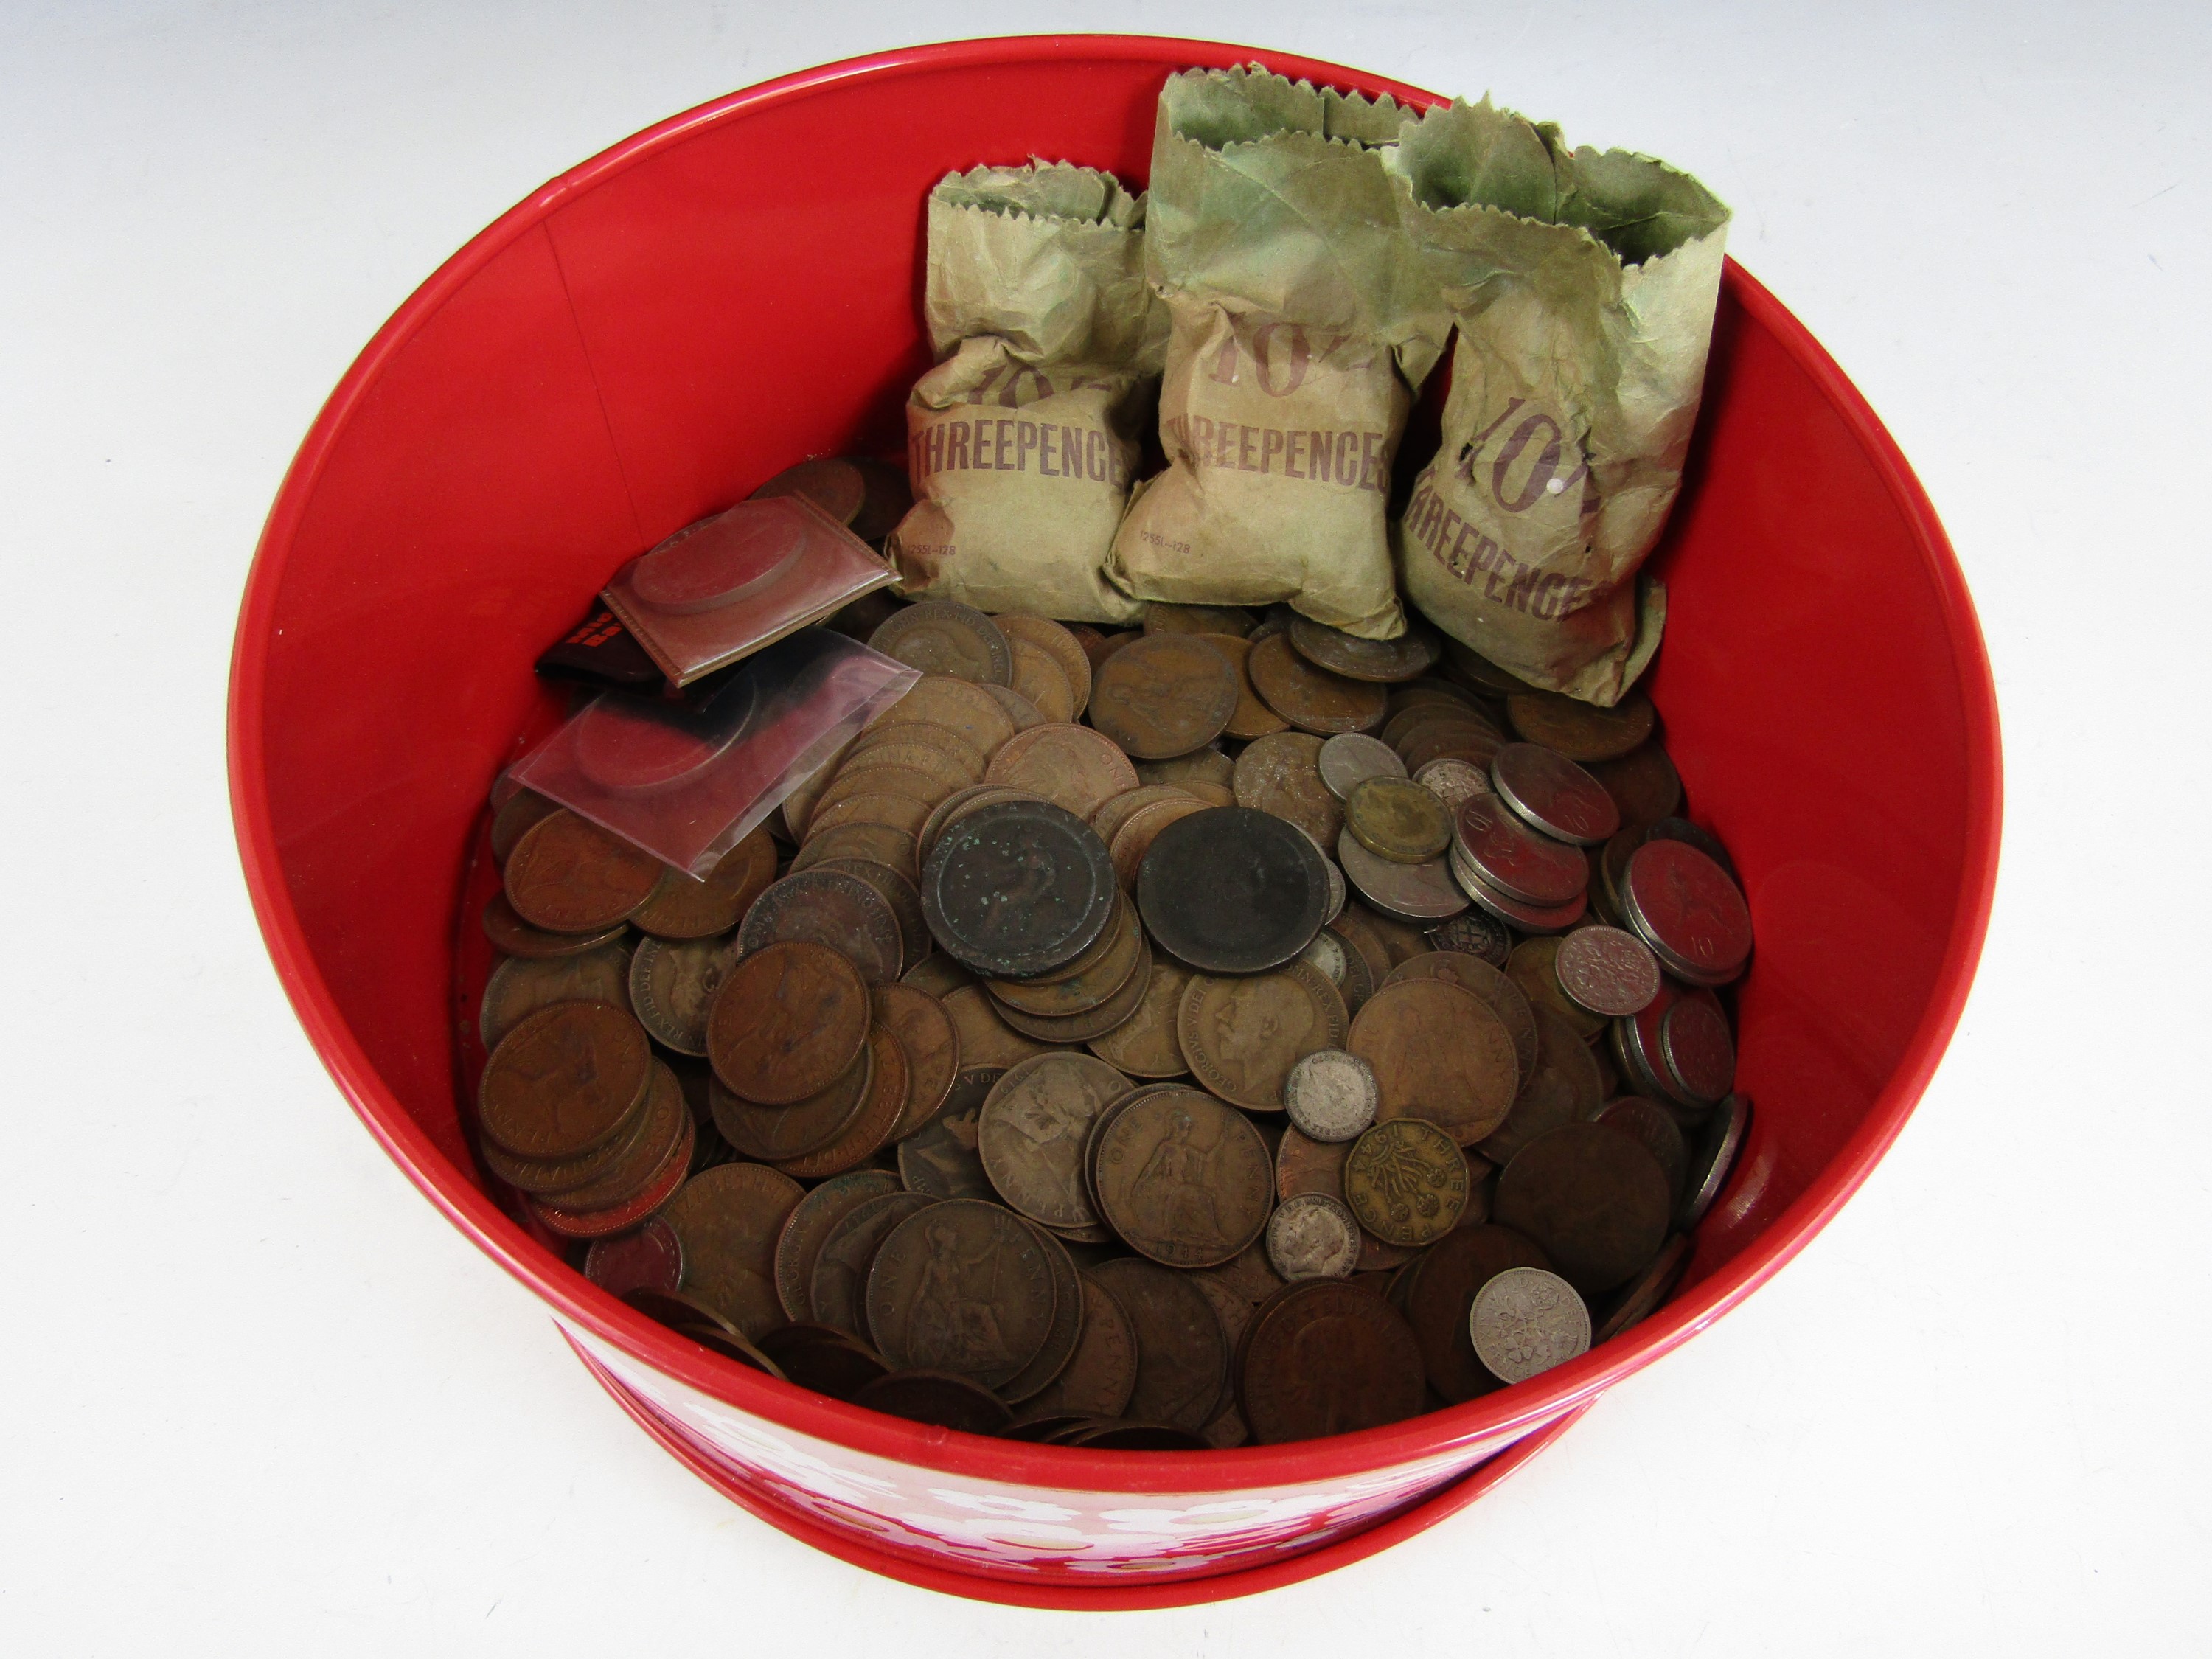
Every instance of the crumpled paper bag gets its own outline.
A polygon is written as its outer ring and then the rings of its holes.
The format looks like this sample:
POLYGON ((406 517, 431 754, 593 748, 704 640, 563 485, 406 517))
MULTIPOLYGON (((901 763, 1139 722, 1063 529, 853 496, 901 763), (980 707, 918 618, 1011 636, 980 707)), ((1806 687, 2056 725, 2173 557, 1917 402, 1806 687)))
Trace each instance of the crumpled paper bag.
POLYGON ((908 468, 916 502, 885 543, 907 597, 956 599, 987 611, 1028 612, 1070 620, 1127 623, 1142 609, 1101 575, 1140 453, 1139 436, 1164 352, 1167 322, 1143 275, 1145 197, 1127 192, 1110 174, 1061 162, 948 173, 928 198, 925 318, 939 362, 915 385, 908 403, 908 468))
POLYGON ((1646 665, 1664 628, 1664 588, 1636 576, 1674 500, 1698 404, 1722 269, 1729 210, 1692 179, 1644 155, 1565 148, 1558 129, 1492 107, 1486 99, 1409 118, 1383 161, 1395 179, 1405 229, 1438 285, 1459 330, 1439 454, 1421 474, 1394 538, 1407 596, 1446 633, 1528 681, 1607 707, 1646 665))
POLYGON ((1405 626, 1391 572, 1386 520, 1392 461, 1414 392, 1441 356, 1449 327, 1432 283, 1402 232, 1394 188, 1376 147, 1395 138, 1404 112, 1389 98, 1373 100, 1254 70, 1185 71, 1167 80, 1156 118, 1146 253, 1148 270, 1172 318, 1160 407, 1160 434, 1170 467, 1138 493, 1115 541, 1109 576, 1138 599, 1253 606, 1285 600, 1313 619, 1366 638, 1394 638, 1405 626))

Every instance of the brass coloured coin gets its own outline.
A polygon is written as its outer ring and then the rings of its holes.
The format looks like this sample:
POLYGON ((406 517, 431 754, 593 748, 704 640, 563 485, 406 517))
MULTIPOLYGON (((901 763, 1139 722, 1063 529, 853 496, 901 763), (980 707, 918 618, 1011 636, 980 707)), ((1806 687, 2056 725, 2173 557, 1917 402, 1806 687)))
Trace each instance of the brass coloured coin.
POLYGON ((1373 776, 1358 782, 1345 799, 1346 829, 1370 852, 1394 862, 1410 865, 1423 863, 1441 854, 1452 836, 1453 823, 1440 799, 1424 787, 1402 777, 1373 776))
POLYGON ((1452 1137, 1433 1124, 1417 1118, 1400 1118, 1370 1127, 1353 1145, 1344 1170, 1346 1202, 1363 1227, 1387 1243, 1415 1249, 1441 1237, 1455 1227, 1468 1198, 1469 1179, 1466 1159, 1452 1137))

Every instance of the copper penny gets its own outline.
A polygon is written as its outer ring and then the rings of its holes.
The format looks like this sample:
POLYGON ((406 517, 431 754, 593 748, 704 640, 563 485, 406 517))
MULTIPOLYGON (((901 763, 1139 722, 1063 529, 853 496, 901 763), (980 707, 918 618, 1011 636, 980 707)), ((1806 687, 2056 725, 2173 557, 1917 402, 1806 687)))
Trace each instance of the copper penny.
POLYGON ((1635 929, 1669 971, 1695 985, 1714 986, 1728 982, 1741 974, 1753 949, 1752 920, 1741 890, 1715 860, 1686 842, 1654 838, 1629 856, 1621 888, 1624 911, 1635 929))
POLYGON ((775 1281, 779 1301, 786 1315, 794 1322, 814 1319, 811 1291, 812 1271, 825 1241, 846 1217, 868 1200, 901 1190, 899 1176, 889 1170, 858 1170, 834 1177, 812 1188, 794 1206, 778 1237, 774 1259, 775 1281))
POLYGON ((798 874, 823 863, 849 859, 869 861, 890 869, 909 883, 919 880, 920 859, 915 836, 883 824, 846 823, 808 841, 793 858, 787 874, 798 874))
POLYGON ((1251 633, 1256 620, 1249 610, 1240 607, 1152 602, 1146 606, 1141 629, 1146 635, 1175 633, 1244 636, 1251 633))
POLYGON ((1242 1115, 1213 1098, 1187 1089, 1170 1089, 1136 1102, 1100 1127, 1095 1156, 1097 1199, 1102 1217, 1133 1249, 1164 1264, 1181 1267, 1208 1267, 1229 1260, 1259 1236, 1267 1219, 1272 1197, 1271 1159, 1257 1131, 1242 1115))
POLYGON ((558 1003, 574 1001, 604 1002, 618 1007, 627 1006, 631 947, 618 937, 616 942, 574 957, 539 960, 512 959, 500 963, 488 978, 479 1011, 478 1033, 489 1053, 528 1015, 558 1003))
POLYGON ((1672 1115, 1656 1103, 1638 1096, 1624 1096, 1607 1102, 1599 1109, 1593 1121, 1629 1135, 1650 1152, 1667 1177, 1670 1194, 1679 1197, 1687 1170, 1688 1149, 1680 1129, 1672 1115))
POLYGON ((595 1171, 590 1182, 564 1186, 555 1194, 532 1194, 573 1213, 600 1212, 630 1204, 666 1173, 667 1165, 676 1156, 690 1120, 679 1085, 665 1063, 654 1062, 644 1109, 639 1115, 636 1129, 617 1136, 611 1146, 620 1149, 617 1156, 595 1171))
POLYGON ((1476 1294, 1489 1279, 1510 1268, 1526 1267, 1549 1270, 1549 1260, 1535 1244, 1506 1227, 1486 1224, 1450 1231, 1424 1254, 1402 1296, 1402 1308, 1415 1334, 1429 1386, 1445 1401, 1458 1405, 1501 1386, 1476 1358, 1471 1339, 1469 1316, 1476 1294))
POLYGON ((1046 1340, 1032 1359, 1012 1378, 998 1388, 999 1395, 1008 1402, 1021 1403, 1041 1393, 1070 1365, 1080 1339, 1085 1315, 1084 1284, 1064 1243, 1048 1229, 1032 1222, 1030 1228, 1043 1253, 1051 1274, 1054 1295, 1053 1319, 1046 1340))
POLYGON ((866 1387, 891 1374, 881 1357, 856 1340, 830 1328, 809 1324, 786 1326, 763 1337, 760 1351, 781 1368, 789 1382, 836 1399, 852 1401, 866 1387))
POLYGON ((1247 740, 1287 730, 1289 723, 1261 701, 1250 684, 1246 665, 1251 644, 1243 638, 1225 634, 1202 636, 1231 662, 1237 675, 1238 697, 1237 707, 1224 729, 1225 736, 1247 740))
POLYGON ((860 1054, 845 1072, 818 1094, 789 1105, 767 1106, 733 1095, 715 1079, 709 1089, 710 1113, 720 1133, 735 1149, 750 1158, 777 1164, 825 1149, 848 1130, 869 1104, 874 1071, 873 1047, 865 1042, 860 1054))
POLYGON ((523 835, 541 820, 562 810, 556 803, 529 789, 517 789, 495 813, 489 834, 490 850, 495 862, 503 865, 523 835))
POLYGON ((1125 1414, 1135 1421, 1168 1425, 1195 1433, 1203 1429, 1219 1395, 1230 1362, 1227 1340, 1208 1300, 1184 1276, 1146 1261, 1123 1257, 1098 1264, 1088 1274, 1115 1299, 1135 1332, 1138 1371, 1125 1414))
POLYGON ((1116 1298, 1090 1273, 1079 1274, 1081 1301, 1079 1334, 1072 1357, 1055 1379, 1026 1401, 1025 1412, 1033 1418, 1065 1413, 1100 1418, 1119 1418, 1127 1408, 1136 1384, 1138 1360, 1135 1330, 1116 1298))
POLYGON ((918 1423, 982 1437, 997 1436, 1012 1424, 1011 1410, 998 1397, 979 1384, 953 1373, 926 1369, 895 1370, 865 1386, 852 1397, 852 1404, 918 1423))
POLYGON ((1348 1041, 1340 1045, 1368 1061, 1376 1073, 1381 1099, 1376 1121, 1420 1117, 1438 1125, 1462 1146, 1474 1145, 1504 1120, 1521 1081, 1512 1040, 1503 1022, 1471 992, 1438 980, 1418 979, 1387 986, 1371 998, 1352 1024, 1348 1041))
POLYGON ((1189 970, 1165 957, 1156 955, 1146 977, 1146 984, 1135 1012, 1114 1029, 1087 1042, 1092 1052, 1123 1073, 1139 1078, 1163 1079, 1180 1076, 1188 1069, 1177 1035, 1180 1004, 1192 975, 1189 970))
POLYGON ((921 679, 874 723, 878 728, 916 722, 939 727, 967 741, 978 757, 986 759, 1013 734, 1013 725, 1001 708, 978 686, 963 678, 926 672, 921 679))
POLYGON ((1508 975, 1480 957, 1455 951, 1432 951, 1407 959, 1391 969, 1385 985, 1417 978, 1437 979, 1471 992, 1501 1020, 1511 1038, 1520 1078, 1528 1079, 1537 1063, 1538 1034, 1527 996, 1508 975))
POLYGON ((1090 816, 1091 826, 1110 847, 1120 829, 1140 809, 1164 801, 1193 800, 1198 799, 1186 786, 1173 784, 1139 784, 1134 788, 1124 790, 1099 805, 1090 816))
POLYGON ((673 940, 649 938, 641 942, 631 958, 629 988, 630 1007, 654 1040, 681 1054, 704 1056, 707 1015, 723 977, 743 953, 735 939, 716 939, 673 940))
POLYGON ((1433 1124, 1417 1118, 1400 1118, 1369 1127, 1352 1146, 1344 1173, 1346 1202, 1364 1229, 1387 1243, 1413 1249, 1428 1243, 1454 1230, 1468 1198, 1469 1179, 1466 1160, 1454 1139, 1433 1124))
POLYGON ((1456 848, 1482 881, 1525 904, 1541 907, 1566 904, 1583 891, 1588 881, 1588 864, 1577 848, 1534 830, 1495 796, 1474 796, 1463 802, 1456 823, 1456 848))
POLYGON ((1028 790, 1087 821, 1108 799, 1139 786, 1135 772, 1126 755, 1106 736, 1085 726, 1048 723, 1016 735, 994 756, 985 775, 987 783, 1028 790))
POLYGON ((1547 1008, 1587 1040, 1603 1031, 1606 1023, 1605 1017, 1589 1011, 1568 996, 1559 981, 1556 969, 1557 958, 1565 943, 1565 936, 1554 935, 1527 939, 1516 945, 1505 971, 1528 999, 1531 1006, 1547 1008))
POLYGON ((651 1050, 641 1026, 625 1011, 599 1003, 562 1003, 530 1015, 501 1041, 487 1062, 479 1091, 478 1119, 484 1133, 519 1157, 544 1160, 574 1158, 604 1146, 629 1127, 643 1107, 651 1073, 651 1050))
MULTIPOLYGON (((933 769, 903 765, 879 757, 887 751, 879 750, 865 757, 867 764, 847 767, 819 798, 806 823, 809 833, 834 828, 838 823, 854 821, 850 814, 837 810, 860 797, 888 796, 908 802, 918 802, 931 809, 963 784, 956 776, 933 769)), ((899 808, 896 815, 902 821, 912 814, 899 808)))
POLYGON ((1099 939, 1121 902, 1106 848, 1083 819, 1045 801, 1007 800, 980 807, 946 827, 929 856, 920 888, 931 932, 939 945, 973 970, 996 977, 1022 978, 1044 975, 1068 964, 1099 939))
POLYGON ((804 1191, 793 1179, 759 1164, 733 1162, 690 1177, 660 1212, 679 1239, 684 1261, 683 1292, 705 1304, 754 1340, 785 1318, 775 1289, 775 1254, 782 1227, 804 1191))
POLYGON ((1133 1017, 1141 1004, 1148 986, 1153 953, 1139 930, 1132 929, 1136 941, 1136 959, 1122 985, 1103 1000, 1090 1009, 1066 1016, 1039 1016, 1002 1004, 998 1011, 1002 1021, 1018 1032, 1042 1042, 1061 1046, 1085 1043, 1114 1030, 1133 1017))
POLYGON ((953 600, 926 600, 904 607, 878 629, 867 643, 876 650, 928 675, 940 675, 1006 685, 1011 684, 1012 657, 1006 637, 986 614, 953 600))
POLYGON ((874 1020, 888 1027, 897 1038, 908 1065, 909 1077, 905 1109, 887 1139, 894 1142, 902 1140, 932 1122, 949 1098, 962 1063, 957 1033, 941 1003, 932 994, 904 982, 872 988, 872 1007, 874 1020))
POLYGON ((1012 655, 1012 684, 1008 689, 1025 702, 1048 722, 1066 722, 1073 720, 1075 709, 1073 687, 1054 655, 1033 641, 1015 636, 1008 641, 1012 655))
POLYGON ((1212 1093, 1237 1104, 1264 1112, 1284 1110, 1284 1090, 1293 1067, 1310 1054, 1343 1048, 1350 1021, 1340 997, 1311 965, 1300 961, 1268 973, 1236 977, 1193 975, 1177 1011, 1176 1038, 1190 1069, 1212 1093))
MULTIPOLYGON (((479 1154, 489 1173, 520 1191, 534 1196, 566 1201, 568 1194, 586 1194, 620 1175, 613 1188, 616 1197, 628 1196, 641 1177, 656 1169, 677 1129, 659 1093, 663 1067, 655 1065, 644 1103, 611 1139, 587 1152, 568 1158, 542 1158, 520 1156, 507 1150, 488 1133, 479 1138, 479 1154)), ((574 1207, 592 1208, 591 1200, 580 1197, 574 1207)))
POLYGON ((902 976, 902 982, 939 999, 950 992, 976 984, 974 975, 944 953, 933 952, 902 976))
POLYGON ((1382 685, 1345 678, 1312 665, 1295 652, 1286 636, 1278 635, 1252 647, 1246 665, 1251 684, 1267 705, 1300 730, 1324 735, 1370 730, 1382 724, 1387 712, 1387 693, 1382 685))
POLYGON ((482 914, 483 932, 496 951, 507 957, 532 960, 551 960, 576 956, 623 939, 628 928, 623 922, 584 933, 560 933, 537 927, 523 921, 501 890, 492 896, 482 914))
POLYGON ((1152 634, 1115 653, 1097 673, 1090 710, 1091 723, 1133 757, 1152 759, 1179 756, 1204 746, 1223 733, 1237 710, 1242 681, 1235 665, 1205 638, 1178 633, 1152 634))
POLYGON ((641 932, 664 939, 694 939, 726 933, 737 927, 762 890, 775 878, 776 854, 774 842, 764 830, 756 829, 724 854, 707 878, 701 880, 667 866, 652 895, 630 919, 641 932))
POLYGON ((1591 763, 1588 769, 1613 799, 1624 825, 1645 826, 1673 816, 1680 810, 1683 796, 1680 777, 1662 744, 1650 739, 1620 760, 1591 763))
POLYGON ((939 1000, 956 1029, 963 1067, 988 1066, 1004 1069, 1038 1054, 1048 1051, 1051 1046, 1024 1036, 1008 1025, 987 993, 979 986, 967 986, 944 994, 939 1000))
POLYGON ((1641 1144, 1618 1131, 1591 1123, 1577 1123, 1555 1129, 1529 1143, 1504 1168, 1498 1177, 1493 1209, 1498 1222, 1523 1234, 1543 1249, 1557 1272, 1585 1297, 1612 1290, 1647 1265, 1664 1241, 1674 1206, 1673 1195, 1659 1164, 1641 1144))
POLYGON ((1509 696, 1507 712, 1516 732, 1528 741, 1544 745, 1579 763, 1614 760, 1626 756, 1653 735, 1656 715, 1648 698, 1632 691, 1613 708, 1602 708, 1560 694, 1531 690, 1509 696))
POLYGON ((680 1281, 681 1254, 679 1240, 665 1221, 655 1217, 634 1232, 594 1241, 586 1256, 585 1274, 593 1284, 620 1297, 636 1289, 675 1292, 680 1281))
POLYGON ((779 942, 810 942, 843 957, 871 985, 897 979, 905 948, 892 908, 874 887, 854 876, 817 866, 802 873, 786 877, 766 888, 747 916, 739 937, 746 952, 754 955, 779 942))
POLYGON ((1255 1443, 1277 1444, 1377 1427, 1411 1417, 1421 1410, 1423 1372, 1419 1346, 1405 1318, 1381 1297, 1354 1285, 1322 1278, 1288 1286, 1255 1313, 1244 1352, 1237 1392, 1241 1408, 1255 1443))
POLYGON ((901 945, 902 973, 914 967, 933 945, 918 891, 912 881, 897 871, 869 860, 838 858, 823 860, 811 868, 844 874, 863 882, 882 899, 897 925, 901 945))
POLYGON ((1633 1327, 1666 1302, 1684 1274, 1692 1252, 1691 1240, 1679 1233, 1670 1238, 1649 1267, 1614 1297, 1593 1336, 1592 1346, 1599 1346, 1633 1327))
POLYGON ((750 951, 727 973, 710 1012, 708 1031, 708 1058, 722 1084, 745 1100, 767 1106, 793 1103, 818 1095, 844 1075, 864 1050, 870 1019, 869 992, 860 973, 848 959, 822 944, 787 939, 750 951))
POLYGON ((874 1345, 895 1367, 948 1370, 990 1389, 1006 1383, 1036 1356, 1051 1332, 1055 1292, 1045 1248, 1023 1218, 995 1205, 968 1199, 939 1202, 900 1223, 883 1242, 869 1270, 865 1308, 874 1345))
POLYGON ((878 825, 911 836, 918 833, 933 809, 933 802, 908 796, 879 792, 852 793, 829 805, 817 807, 807 825, 810 839, 846 825, 859 823, 878 825))
POLYGON ((1619 809, 1597 780, 1573 762, 1543 745, 1524 743, 1504 745, 1491 761, 1492 782, 1499 796, 1523 818, 1547 835, 1583 847, 1601 845, 1622 827, 1619 809))
POLYGON ((1603 1100, 1603 1085, 1595 1057, 1577 1033, 1546 1007, 1531 1011, 1538 1036, 1538 1059, 1534 1070, 1525 1079, 1504 1121, 1476 1146, 1484 1157, 1498 1164, 1507 1164, 1529 1142, 1560 1126, 1588 1121, 1603 1100))
POLYGON ((694 1132, 688 1115, 679 1122, 678 1139, 634 1196, 605 1208, 586 1211, 570 1210, 533 1196, 525 1198, 526 1210, 547 1231, 571 1241, 592 1241, 630 1231, 662 1208, 685 1179, 692 1151, 694 1132))
POLYGON ((1233 781, 1234 763, 1217 748, 1201 748, 1188 754, 1159 760, 1137 759, 1134 763, 1140 780, 1146 783, 1210 784, 1226 787, 1233 781))
POLYGON ((1183 799, 1159 800, 1139 808, 1120 826, 1109 847, 1117 881, 1125 892, 1134 892, 1139 872, 1155 839, 1171 824, 1196 813, 1210 810, 1207 803, 1191 795, 1183 799))
MULTIPOLYGON (((859 735, 833 765, 839 769, 889 763, 906 765, 922 771, 946 771, 969 781, 979 781, 990 753, 1003 738, 1001 726, 993 723, 988 730, 942 723, 957 719, 962 711, 950 707, 921 711, 911 692, 859 735), (939 719, 923 718, 924 712, 938 714, 939 719)), ((916 686, 943 685, 952 690, 934 694, 939 702, 949 698, 965 705, 981 696, 981 712, 987 713, 992 701, 986 689, 959 681, 933 682, 926 678, 916 686)), ((979 714, 978 708, 967 708, 968 714, 979 714)))
POLYGON ((1638 1014, 1657 996, 1662 979, 1658 964, 1646 946, 1631 934, 1615 927, 1595 926, 1575 929, 1560 943, 1552 967, 1562 991, 1579 1007, 1602 1017, 1622 1018, 1638 1014))
POLYGON ((1048 717, 1029 699, 1010 688, 986 685, 981 687, 998 703, 1013 723, 1016 734, 1048 723, 1048 717))
POLYGON ((869 1036, 869 1083, 859 1111, 833 1140, 820 1149, 778 1161, 776 1167, 787 1175, 804 1180, 819 1179, 853 1168, 887 1143, 903 1111, 908 1096, 908 1068, 902 1047, 888 1027, 879 1023, 872 1026, 869 1036))
POLYGON ((865 1304, 868 1273, 881 1244, 899 1224, 939 1201, 928 1194, 908 1191, 878 1195, 862 1200, 830 1229, 815 1256, 807 1293, 815 1320, 864 1342, 869 1340, 865 1304))
POLYGON ((995 1066, 975 1066, 962 1070, 946 1102, 935 1120, 898 1145, 897 1159, 901 1177, 908 1190, 939 1199, 964 1198, 996 1199, 996 1193, 982 1167, 978 1149, 980 1109, 1004 1070, 995 1066))
POLYGON ((1285 635, 1300 655, 1322 669, 1356 680, 1391 684, 1415 679, 1432 668, 1443 655, 1441 640, 1433 629, 1409 618, 1403 632, 1394 639, 1370 641, 1298 616, 1291 620, 1285 635))
MULTIPOLYGON (((1073 708, 1066 719, 1079 718, 1087 707, 1092 682, 1093 667, 1083 641, 1066 625, 1039 617, 1011 613, 993 618, 1011 642, 1020 639, 1041 647, 1052 657, 1072 690, 1073 708)), ((1097 638, 1096 631, 1086 629, 1082 631, 1097 638)))
POLYGON ((564 808, 541 820, 520 837, 506 863, 503 882, 514 912, 531 925, 556 933, 591 933, 625 921, 651 897, 664 868, 660 861, 635 845, 619 839, 564 808))
POLYGON ((1033 1057, 1005 1072, 988 1097, 978 1119, 978 1151, 991 1183, 1008 1206, 1053 1228, 1090 1228, 1099 1222, 1084 1188, 1083 1152, 1091 1125, 1105 1106, 1128 1091, 1128 1081, 1121 1073, 1089 1054, 1056 1053, 1033 1057))

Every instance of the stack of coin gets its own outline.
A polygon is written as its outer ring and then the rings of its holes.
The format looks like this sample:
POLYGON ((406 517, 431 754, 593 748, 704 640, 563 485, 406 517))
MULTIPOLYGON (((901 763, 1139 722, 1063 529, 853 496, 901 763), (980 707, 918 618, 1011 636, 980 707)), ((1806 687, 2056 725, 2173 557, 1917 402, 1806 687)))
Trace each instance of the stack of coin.
MULTIPOLYGON (((1750 918, 1725 848, 1690 820, 1646 700, 1602 711, 1534 691, 1421 628, 1388 643, 1357 640, 1289 613, 1158 605, 1127 633, 876 598, 832 621, 923 672, 909 692, 808 778, 702 883, 678 874, 534 795, 505 801, 490 829, 503 883, 483 917, 502 960, 483 990, 477 1136, 487 1170, 606 1288, 714 1351, 829 1396, 970 1432, 1132 1450, 1277 1442, 1383 1424, 1522 1380, 1627 1328, 1669 1295, 1747 1131, 1724 988, 1749 961, 1750 918)), ((854 494, 835 469, 792 485, 854 494)))

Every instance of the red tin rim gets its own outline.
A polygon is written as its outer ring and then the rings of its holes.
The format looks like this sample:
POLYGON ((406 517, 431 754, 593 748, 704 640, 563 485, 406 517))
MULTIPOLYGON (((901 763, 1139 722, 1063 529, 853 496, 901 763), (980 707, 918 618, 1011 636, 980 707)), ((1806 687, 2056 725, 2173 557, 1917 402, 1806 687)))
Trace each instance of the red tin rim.
POLYGON ((1423 90, 1306 58, 1200 40, 1098 34, 1018 37, 928 45, 820 66, 719 99, 647 129, 554 179, 492 223, 437 269, 376 333, 325 402, 287 472, 256 550, 234 637, 227 736, 232 810, 248 890, 279 978, 319 1057, 373 1136, 447 1218, 557 1311, 687 1385, 787 1428, 888 1459, 973 1478, 1096 1491, 1210 1490, 1337 1479, 1436 1455, 1571 1411, 1711 1323, 1783 1267, 1850 1197, 1904 1127, 1959 1021, 1984 939, 1998 862, 2002 784, 1998 719, 1990 663, 1962 573, 1931 503, 1893 440, 1828 355, 1765 289, 1730 260, 1724 276, 1730 293, 1824 392, 1876 463, 1896 506, 1915 528, 1947 627, 1966 727, 1968 821, 1961 890, 1930 1001, 1888 1085, 1820 1178, 1735 1257, 1622 1338, 1527 1385, 1405 1423, 1316 1442, 1195 1454, 1100 1452, 990 1440, 908 1424, 815 1396, 710 1354, 639 1315, 545 1255, 413 1121, 356 1042, 314 962, 288 890, 264 808, 264 638, 294 539, 324 465, 362 396, 393 355, 469 276, 566 200, 706 127, 833 83, 948 65, 1122 56, 1174 67, 1257 62, 1281 73, 1378 91, 1424 108, 1444 101, 1423 90))

